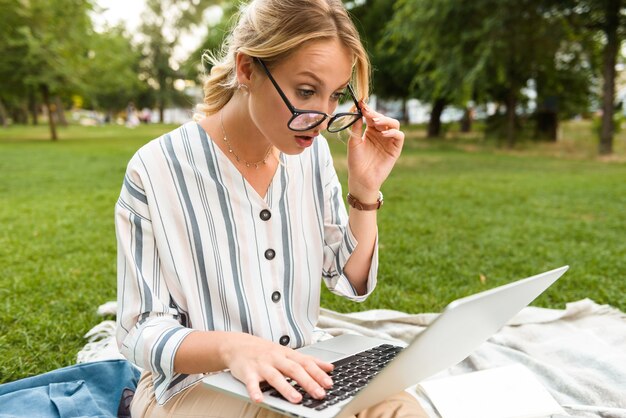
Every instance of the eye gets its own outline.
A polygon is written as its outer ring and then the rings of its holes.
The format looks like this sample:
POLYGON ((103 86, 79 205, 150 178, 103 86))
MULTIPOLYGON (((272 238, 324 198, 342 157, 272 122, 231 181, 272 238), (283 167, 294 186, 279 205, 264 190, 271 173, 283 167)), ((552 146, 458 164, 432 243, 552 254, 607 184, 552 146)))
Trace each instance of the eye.
POLYGON ((346 97, 346 93, 342 91, 338 92, 335 92, 331 97, 332 100, 335 101, 344 101, 342 100, 346 97))
POLYGON ((314 95, 315 93, 315 91, 310 89, 299 89, 297 90, 298 96, 305 98, 308 98, 314 95))

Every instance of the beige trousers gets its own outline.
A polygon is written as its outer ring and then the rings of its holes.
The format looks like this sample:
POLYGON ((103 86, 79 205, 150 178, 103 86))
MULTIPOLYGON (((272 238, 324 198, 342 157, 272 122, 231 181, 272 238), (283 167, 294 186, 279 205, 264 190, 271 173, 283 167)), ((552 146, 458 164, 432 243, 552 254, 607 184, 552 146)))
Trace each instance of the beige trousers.
MULTIPOLYGON (((284 416, 277 413, 245 401, 213 391, 205 387, 199 382, 176 395, 165 404, 161 406, 157 405, 154 393, 151 374, 147 372, 143 372, 131 404, 131 418, 191 418, 195 417, 214 418, 280 418, 284 416)), ((361 412, 355 417, 362 418, 429 418, 415 398, 406 392, 402 392, 380 403, 361 412)))

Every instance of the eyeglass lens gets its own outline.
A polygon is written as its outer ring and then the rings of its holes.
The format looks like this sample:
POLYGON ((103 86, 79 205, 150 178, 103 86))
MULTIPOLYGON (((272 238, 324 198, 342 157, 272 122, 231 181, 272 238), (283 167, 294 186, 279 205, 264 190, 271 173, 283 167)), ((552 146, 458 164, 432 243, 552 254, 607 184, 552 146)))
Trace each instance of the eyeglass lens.
MULTIPOLYGON (((319 113, 303 113, 290 120, 289 127, 294 130, 308 130, 320 124, 326 117, 326 115, 319 113)), ((360 118, 360 114, 347 114, 343 115, 339 115, 336 117, 331 118, 327 130, 331 132, 337 132, 350 126, 360 118)))
POLYGON ((331 132, 337 132, 346 128, 350 126, 360 119, 362 115, 356 114, 348 114, 344 115, 341 115, 333 119, 329 125, 327 129, 331 132))
POLYGON ((306 130, 318 125, 325 119, 325 115, 317 113, 302 113, 293 118, 289 124, 289 128, 297 130, 306 130))

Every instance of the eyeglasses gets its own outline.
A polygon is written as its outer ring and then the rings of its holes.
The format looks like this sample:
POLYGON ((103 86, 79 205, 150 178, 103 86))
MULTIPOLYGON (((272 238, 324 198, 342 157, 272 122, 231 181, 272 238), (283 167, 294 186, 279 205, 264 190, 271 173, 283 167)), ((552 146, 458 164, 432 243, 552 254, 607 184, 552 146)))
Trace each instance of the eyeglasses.
POLYGON ((259 57, 254 59, 260 63, 265 72, 284 102, 291 112, 292 116, 288 123, 288 128, 294 131, 307 131, 321 124, 328 118, 330 118, 327 128, 328 131, 334 133, 345 129, 351 126, 359 120, 363 116, 359 105, 352 88, 348 83, 347 88, 356 107, 357 112, 341 112, 331 115, 319 111, 298 109, 293 106, 288 99, 271 74, 265 63, 259 57))

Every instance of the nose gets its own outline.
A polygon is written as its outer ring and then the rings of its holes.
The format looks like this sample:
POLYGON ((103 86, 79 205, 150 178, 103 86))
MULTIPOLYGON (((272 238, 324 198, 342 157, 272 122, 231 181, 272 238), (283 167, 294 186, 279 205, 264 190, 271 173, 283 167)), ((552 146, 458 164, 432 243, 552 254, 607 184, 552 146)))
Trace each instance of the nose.
POLYGON ((331 120, 332 120, 337 109, 337 107, 336 103, 328 103, 324 111, 326 111, 325 112, 327 116, 321 125, 321 129, 326 130, 327 130, 329 124, 331 120))
POLYGON ((332 115, 327 117, 326 117, 323 122, 319 125, 319 129, 322 130, 327 130, 329 122, 332 117, 332 115))
POLYGON ((307 108, 320 112, 322 112, 331 117, 336 108, 336 104, 331 102, 330 100, 324 100, 320 99, 307 105, 307 108))

